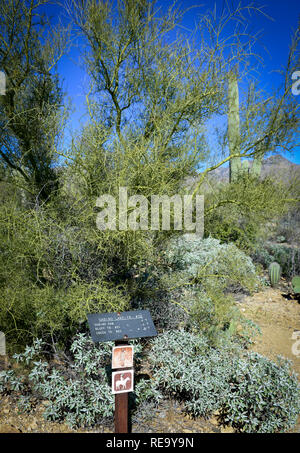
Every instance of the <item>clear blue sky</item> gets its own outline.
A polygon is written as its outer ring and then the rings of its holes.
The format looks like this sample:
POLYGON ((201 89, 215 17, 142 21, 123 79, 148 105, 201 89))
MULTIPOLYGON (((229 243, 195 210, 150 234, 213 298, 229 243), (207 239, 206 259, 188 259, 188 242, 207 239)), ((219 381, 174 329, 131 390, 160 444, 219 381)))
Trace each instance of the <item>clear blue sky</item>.
MULTIPOLYGON (((254 14, 250 17, 249 26, 252 31, 261 31, 261 37, 255 49, 264 57, 264 66, 259 68, 259 76, 261 86, 266 89, 270 89, 278 84, 279 77, 274 71, 282 68, 286 63, 291 41, 292 31, 296 31, 300 15, 300 0, 260 0, 251 3, 257 6, 264 6, 263 11, 273 19, 269 19, 260 14, 254 14)), ((58 71, 64 81, 63 86, 65 91, 71 98, 75 110, 71 115, 69 120, 68 127, 72 130, 76 130, 84 120, 85 104, 85 94, 88 89, 88 83, 87 76, 83 69, 79 64, 80 47, 72 47, 68 55, 63 57, 58 66, 58 71)), ((195 21, 197 21, 197 15, 202 13, 211 8, 216 4, 217 10, 220 11, 224 4, 224 0, 183 0, 177 4, 185 8, 195 5, 202 5, 198 8, 192 9, 186 13, 182 24, 189 29, 193 29, 195 21)), ((47 14, 52 15, 54 21, 62 11, 56 6, 51 6, 47 5, 47 14)), ((296 163, 300 164, 300 151, 298 148, 293 155, 286 155, 286 157, 296 163)), ((161 0, 157 3, 164 9, 174 3, 169 0, 161 0)), ((252 1, 245 0, 241 0, 242 5, 248 5, 252 1)), ((237 1, 226 0, 229 5, 236 5, 237 1)), ((300 102, 300 95, 297 95, 297 102, 300 102)))

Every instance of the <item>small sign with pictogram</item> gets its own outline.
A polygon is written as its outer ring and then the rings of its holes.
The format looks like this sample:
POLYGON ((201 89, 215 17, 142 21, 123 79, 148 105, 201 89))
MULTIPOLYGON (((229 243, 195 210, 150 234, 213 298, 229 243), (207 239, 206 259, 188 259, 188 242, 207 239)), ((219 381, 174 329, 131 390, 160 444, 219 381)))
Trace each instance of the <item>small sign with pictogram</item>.
POLYGON ((120 371, 112 372, 112 392, 113 394, 126 393, 133 391, 133 370, 123 370, 125 371, 120 371))
POLYGON ((117 346, 113 347, 112 354, 112 369, 129 368, 133 366, 133 346, 129 345, 119 345, 121 346, 117 346))

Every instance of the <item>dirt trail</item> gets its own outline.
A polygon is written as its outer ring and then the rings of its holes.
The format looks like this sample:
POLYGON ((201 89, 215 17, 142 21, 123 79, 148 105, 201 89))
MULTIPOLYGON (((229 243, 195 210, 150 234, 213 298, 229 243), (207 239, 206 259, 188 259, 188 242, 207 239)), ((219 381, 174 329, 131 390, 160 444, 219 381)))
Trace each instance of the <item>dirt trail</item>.
POLYGON ((300 305, 298 301, 289 297, 286 290, 270 288, 245 298, 238 305, 244 315, 257 323, 262 331, 262 335, 255 338, 255 342, 252 346, 251 349, 275 361, 277 355, 281 355, 287 358, 293 362, 292 367, 298 375, 298 380, 300 377, 300 305))
MULTIPOLYGON (((251 347, 252 350, 265 356, 274 361, 278 355, 285 357, 292 361, 292 368, 298 375, 298 380, 300 383, 300 303, 289 295, 289 289, 287 285, 282 285, 279 289, 268 289, 245 298, 238 305, 246 317, 254 321, 259 325, 262 334, 256 337, 254 343, 251 347)), ((300 433, 300 417, 299 415, 297 425, 290 431, 294 433, 300 433)))
MULTIPOLYGON (((300 382, 300 302, 284 296, 288 294, 287 287, 283 286, 278 289, 269 288, 251 296, 242 298, 238 297, 237 304, 247 318, 251 319, 259 325, 262 332, 262 336, 257 336, 251 349, 273 360, 280 355, 292 360, 294 369, 300 382)), ((183 413, 181 405, 175 402, 171 401, 165 403, 154 412, 150 419, 133 420, 132 433, 146 432, 159 433, 220 433, 233 432, 232 428, 223 428, 219 426, 216 417, 206 420, 201 419, 192 420, 183 413)), ((93 429, 81 429, 74 431, 65 424, 45 421, 42 414, 44 409, 43 404, 39 405, 34 413, 29 415, 20 414, 12 401, 9 397, 5 397, 0 400, 0 433, 37 432, 57 433, 62 432, 66 433, 77 432, 90 432, 98 433, 105 432, 109 433, 113 432, 113 426, 98 426, 93 429)), ((300 416, 298 422, 292 432, 300 433, 300 416)))

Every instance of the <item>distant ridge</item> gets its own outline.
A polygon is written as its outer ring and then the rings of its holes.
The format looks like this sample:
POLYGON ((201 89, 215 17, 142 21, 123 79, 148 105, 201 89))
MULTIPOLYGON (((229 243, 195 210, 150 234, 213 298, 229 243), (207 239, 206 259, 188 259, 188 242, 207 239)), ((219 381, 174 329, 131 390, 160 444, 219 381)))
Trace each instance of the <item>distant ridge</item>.
MULTIPOLYGON (((286 178, 290 179, 293 176, 300 176, 300 165, 293 163, 286 158, 280 155, 274 155, 276 156, 271 156, 263 160, 262 164, 261 177, 271 176, 275 176, 281 178, 279 179, 286 178)), ((229 180, 229 166, 225 167, 220 167, 213 171, 209 173, 210 177, 216 178, 221 182, 225 182, 229 180)), ((252 169, 253 160, 249 160, 249 168, 252 169)))
MULTIPOLYGON (((290 161, 286 158, 280 155, 271 156, 263 160, 262 164, 261 177, 263 178, 267 176, 272 177, 276 177, 277 180, 286 181, 290 181, 296 178, 300 178, 300 165, 294 163, 290 161)), ((225 166, 222 166, 208 173, 206 181, 210 181, 210 183, 217 182, 225 183, 229 182, 229 165, 225 166)), ((185 186, 191 188, 195 186, 200 176, 190 177, 185 180, 185 186)), ((248 159, 250 169, 252 168, 253 160, 248 159)), ((204 183, 205 187, 207 185, 204 183)))

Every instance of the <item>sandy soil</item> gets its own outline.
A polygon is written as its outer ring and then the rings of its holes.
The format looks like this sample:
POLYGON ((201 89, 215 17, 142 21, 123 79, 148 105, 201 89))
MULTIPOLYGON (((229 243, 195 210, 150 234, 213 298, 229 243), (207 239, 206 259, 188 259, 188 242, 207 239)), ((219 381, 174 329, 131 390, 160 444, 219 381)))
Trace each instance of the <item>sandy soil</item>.
MULTIPOLYGON (((240 308, 246 317, 256 322, 260 327, 262 334, 256 337, 251 349, 273 360, 280 355, 292 361, 292 368, 298 375, 298 379, 300 383, 300 304, 298 300, 294 299, 289 292, 289 287, 283 284, 279 289, 274 289, 270 288, 261 292, 257 293, 253 296, 246 297, 242 302, 238 304, 240 308)), ((291 432, 300 433, 300 417, 299 415, 297 424, 291 432)))
POLYGON ((246 317, 256 322, 260 327, 263 335, 255 337, 255 342, 252 346, 251 349, 273 360, 276 359, 276 355, 281 355, 287 358, 293 362, 292 367, 298 375, 298 380, 300 377, 300 305, 298 301, 290 297, 287 291, 282 292, 280 289, 275 289, 269 288, 252 296, 246 297, 238 306, 246 317))

